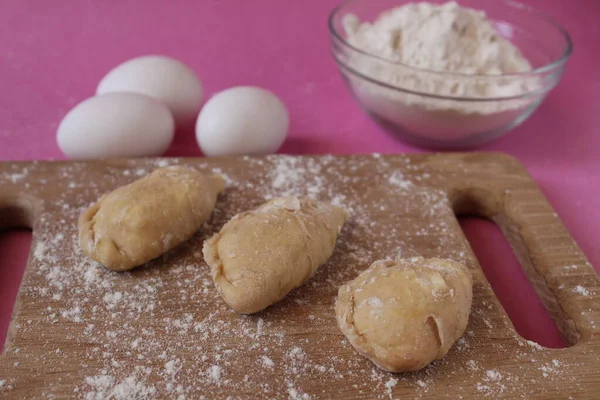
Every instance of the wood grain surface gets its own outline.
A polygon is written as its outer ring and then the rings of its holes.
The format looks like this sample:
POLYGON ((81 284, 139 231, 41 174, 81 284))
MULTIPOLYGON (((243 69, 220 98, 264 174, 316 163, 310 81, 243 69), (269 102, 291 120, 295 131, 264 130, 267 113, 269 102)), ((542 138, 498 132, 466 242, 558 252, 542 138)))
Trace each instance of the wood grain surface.
POLYGON ((467 154, 319 157, 272 156, 261 158, 145 159, 84 162, 29 162, 0 164, 0 228, 33 227, 32 248, 0 362, 0 398, 191 398, 259 398, 322 399, 343 398, 595 398, 599 390, 599 278, 531 178, 518 161, 500 154, 471 153, 467 154), (474 303, 467 331, 445 358, 414 374, 389 374, 378 369, 352 349, 336 325, 333 305, 338 287, 361 272, 377 259, 399 256, 445 257, 466 262, 474 275, 474 303), (201 243, 235 214, 261 204, 266 199, 285 194, 305 194, 346 207, 352 215, 342 231, 333 256, 306 285, 292 292, 281 302, 254 316, 241 316, 227 308, 217 294, 201 254, 201 243), (81 210, 105 193, 170 163, 223 173, 229 183, 211 218, 191 240, 143 267, 124 273, 110 272, 84 256, 78 248, 76 221, 81 210), (519 337, 490 287, 457 222, 455 214, 481 215, 496 222, 509 240, 533 286, 570 346, 565 349, 547 349, 519 337))

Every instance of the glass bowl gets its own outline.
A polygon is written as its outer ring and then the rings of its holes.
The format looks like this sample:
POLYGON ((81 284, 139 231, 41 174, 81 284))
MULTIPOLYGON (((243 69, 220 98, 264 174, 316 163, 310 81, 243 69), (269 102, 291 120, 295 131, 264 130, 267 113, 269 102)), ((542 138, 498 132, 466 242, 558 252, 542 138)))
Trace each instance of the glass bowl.
MULTIPOLYGON (((499 75, 472 75, 437 71, 418 68, 370 54, 350 44, 344 28, 344 16, 353 14, 362 22, 372 22, 384 11, 409 3, 405 0, 349 0, 334 9, 329 18, 331 53, 350 92, 362 108, 374 121, 406 142, 418 146, 441 149, 471 148, 490 141, 506 133, 523 122, 531 115, 560 80, 572 51, 572 44, 568 32, 558 24, 532 8, 513 1, 481 0, 459 0, 461 6, 482 10, 494 24, 499 34, 517 46, 533 68, 531 72, 499 75), (429 89, 440 85, 448 88, 457 87, 474 89, 482 87, 500 88, 493 91, 493 98, 487 95, 466 97, 451 92, 440 96, 439 91, 429 89), (502 95, 502 88, 510 87, 519 86, 519 95, 502 95), (427 90, 417 90, 409 83, 415 79, 426 83, 427 90)), ((443 4, 447 1, 431 0, 431 3, 443 4)), ((469 89, 468 93, 478 92, 469 89)))

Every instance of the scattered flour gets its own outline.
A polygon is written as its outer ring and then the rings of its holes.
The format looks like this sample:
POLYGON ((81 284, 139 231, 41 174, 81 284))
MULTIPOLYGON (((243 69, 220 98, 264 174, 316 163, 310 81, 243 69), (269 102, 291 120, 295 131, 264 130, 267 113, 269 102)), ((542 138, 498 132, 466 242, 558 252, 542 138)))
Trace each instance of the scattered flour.
POLYGON ((558 360, 554 359, 552 361, 552 365, 555 367, 559 367, 561 364, 558 360))
POLYGON ((219 385, 221 384, 221 377, 222 371, 221 367, 217 365, 212 365, 207 372, 210 379, 215 383, 219 385))
POLYGON ((401 189, 406 190, 410 189, 414 185, 410 180, 406 180, 404 177, 403 173, 399 171, 394 171, 390 176, 388 180, 388 182, 392 185, 401 189))
POLYGON ((43 260, 47 252, 48 248, 48 247, 43 241, 39 241, 36 245, 35 249, 33 254, 35 258, 39 260, 43 260))
POLYGON ((154 386, 147 386, 138 380, 137 376, 130 376, 120 382, 116 381, 112 376, 104 375, 99 376, 89 377, 84 380, 89 387, 89 391, 85 395, 85 400, 102 400, 106 399, 123 400, 141 400, 156 397, 157 391, 154 386))
POLYGON ((116 292, 112 293, 108 293, 104 296, 103 300, 107 303, 107 307, 110 309, 114 309, 119 302, 123 297, 122 293, 120 292, 116 292))
POLYGON ((477 391, 485 395, 490 395, 493 393, 491 388, 487 385, 483 384, 480 382, 479 381, 476 385, 476 387, 477 391))
MULTIPOLYGON (((383 372, 358 355, 339 332, 332 309, 339 285, 352 279, 375 260, 398 254, 410 258, 426 239, 432 253, 459 259, 469 253, 468 244, 449 234, 456 222, 444 192, 425 191, 418 185, 431 176, 419 165, 412 164, 407 157, 354 157, 345 165, 332 157, 300 159, 283 156, 248 161, 250 169, 227 170, 229 178, 225 201, 219 202, 214 215, 196 236, 146 267, 116 274, 87 259, 79 249, 76 222, 81 209, 118 184, 131 181, 140 170, 151 171, 155 166, 153 161, 135 161, 128 168, 113 167, 77 191, 65 191, 54 205, 63 219, 60 223, 42 216, 31 261, 24 303, 44 304, 32 320, 21 324, 18 331, 23 340, 39 342, 47 352, 32 353, 27 347, 8 349, 6 354, 39 366, 32 374, 39 374, 51 367, 67 368, 80 380, 72 390, 84 399, 111 399, 196 398, 203 392, 207 399, 238 393, 258 393, 265 398, 286 397, 305 400, 325 397, 329 389, 349 385, 357 397, 385 399, 395 390, 410 388, 417 397, 435 389, 441 372, 458 381, 475 376, 482 382, 478 391, 485 390, 494 395, 510 393, 500 385, 517 384, 505 370, 494 370, 502 379, 493 380, 487 363, 476 354, 482 324, 462 338, 447 357, 408 377, 383 372), (267 198, 287 194, 302 194, 335 202, 352 211, 350 220, 342 231, 333 256, 308 283, 257 316, 240 316, 223 304, 198 251, 204 239, 235 214, 267 198), (402 228, 407 214, 437 221, 412 232, 402 228), (77 345, 70 347, 56 341, 58 333, 77 345), (253 166, 268 167, 268 172, 259 176, 251 172, 253 166), (68 357, 75 347, 78 357, 68 357), (372 196, 379 189, 386 196, 372 196), (324 344, 323 337, 334 339, 324 344), (382 208, 396 213, 381 212, 382 208)), ((57 185, 65 188, 73 175, 85 173, 74 163, 57 174, 57 185)), ((569 363, 546 360, 535 365, 557 371, 569 368, 569 363)), ((474 301, 474 315, 483 318, 491 311, 474 301)), ((521 348, 525 357, 542 352, 533 344, 521 348)), ((19 381, 9 380, 0 390, 19 387, 19 381)), ((45 397, 53 398, 56 387, 48 386, 45 397)), ((534 369, 540 379, 553 372, 534 369)), ((198 169, 210 171, 213 167, 199 162, 198 169)), ((381 300, 373 297, 370 304, 376 308, 381 300)))
POLYGON ((257 324, 256 333, 255 337, 257 338, 261 336, 264 324, 264 320, 261 318, 259 318, 257 324))
POLYGON ((82 322, 81 315, 81 309, 78 305, 74 307, 69 309, 66 309, 61 311, 61 315, 63 318, 68 319, 74 322, 78 323, 82 322))
POLYGON ((272 181, 272 186, 275 190, 266 194, 264 199, 269 199, 273 197, 295 195, 303 195, 311 197, 316 197, 323 192, 325 182, 321 174, 323 166, 320 162, 310 161, 304 165, 301 165, 301 161, 296 157, 290 156, 283 156, 277 161, 271 177, 272 181))
POLYGON ((273 361, 273 360, 266 356, 262 356, 261 360, 263 366, 268 368, 272 368, 276 365, 275 364, 273 361))
POLYGON ((427 383, 422 380, 421 381, 420 379, 416 381, 416 383, 419 387, 424 388, 426 388, 428 386, 427 383))
POLYGON ((575 292, 584 296, 589 296, 590 294, 590 293, 587 289, 580 285, 578 285, 574 288, 574 292, 575 292))
POLYGON ((174 375, 178 373, 181 368, 179 365, 180 364, 180 360, 171 360, 165 364, 165 370, 168 375, 174 375))
POLYGON ((289 397, 287 397, 291 400, 311 400, 312 397, 308 394, 304 393, 300 390, 294 387, 293 383, 288 383, 288 393, 289 397))
POLYGON ((477 371, 479 368, 477 362, 474 360, 471 360, 467 361, 467 368, 471 371, 477 371))
POLYGON ((502 376, 497 370, 487 370, 486 373, 486 375, 490 380, 495 381, 499 380, 503 377, 502 376))
POLYGON ((391 378, 384 384, 387 393, 390 399, 392 399, 392 390, 397 384, 399 379, 391 378))
POLYGON ((535 342, 528 340, 526 340, 526 343, 531 347, 537 350, 544 350, 544 347, 535 342))
POLYGON ((14 173, 9 176, 10 181, 14 184, 18 183, 19 182, 28 176, 28 172, 26 168, 23 172, 19 173, 14 173))
POLYGON ((290 350, 289 355, 294 358, 302 359, 304 356, 304 351, 299 347, 295 347, 290 350))

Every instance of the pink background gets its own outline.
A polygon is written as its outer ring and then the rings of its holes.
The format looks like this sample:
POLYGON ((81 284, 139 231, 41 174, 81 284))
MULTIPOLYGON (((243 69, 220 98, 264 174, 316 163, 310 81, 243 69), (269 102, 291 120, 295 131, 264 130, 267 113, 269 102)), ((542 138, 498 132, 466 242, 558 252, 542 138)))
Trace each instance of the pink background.
MULTIPOLYGON (((276 92, 287 105, 291 114, 290 136, 280 152, 294 154, 317 153, 393 153, 423 151, 404 145, 373 124, 360 110, 348 94, 328 52, 327 16, 338 0, 284 1, 279 0, 119 1, 82 1, 3 0, 0 12, 0 160, 62 159, 54 137, 57 124, 71 107, 93 94, 98 81, 109 69, 129 58, 152 53, 165 54, 179 59, 194 69, 203 81, 207 96, 234 85, 258 85, 276 92)), ((597 160, 600 138, 596 126, 600 121, 600 24, 600 1, 524 0, 557 19, 571 34, 576 48, 563 80, 534 115, 514 132, 481 149, 506 152, 520 159, 527 167, 593 265, 600 266, 600 247, 597 242, 600 213, 598 206, 600 164, 597 160)), ((561 346, 561 340, 498 231, 487 223, 466 220, 464 226, 491 282, 520 333, 546 346, 561 346)), ((29 237, 27 233, 7 234, 0 234, 0 344, 3 339, 27 254, 29 237)), ((179 132, 168 156, 200 156, 191 130, 179 132)))

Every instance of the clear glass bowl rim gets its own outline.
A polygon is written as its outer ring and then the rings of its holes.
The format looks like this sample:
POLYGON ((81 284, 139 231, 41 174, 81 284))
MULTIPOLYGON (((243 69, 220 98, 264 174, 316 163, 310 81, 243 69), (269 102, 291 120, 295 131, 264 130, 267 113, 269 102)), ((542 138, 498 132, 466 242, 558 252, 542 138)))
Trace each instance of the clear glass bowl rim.
MULTIPOLYGON (((500 0, 499 2, 507 6, 524 11, 528 12, 552 26, 561 34, 565 41, 566 46, 561 56, 556 60, 527 72, 498 75, 468 74, 453 72, 447 72, 436 70, 415 67, 402 63, 393 61, 365 51, 358 48, 352 45, 345 40, 334 27, 334 19, 343 8, 348 5, 362 0, 346 0, 333 9, 328 18, 328 27, 331 34, 345 46, 353 51, 394 66, 400 66, 404 68, 418 72, 425 72, 433 75, 437 75, 441 78, 446 77, 456 77, 462 79, 469 79, 469 78, 490 80, 510 78, 529 77, 543 74, 554 69, 558 68, 567 62, 573 51, 573 45, 572 40, 567 30, 557 22, 543 13, 532 7, 516 1, 510 0, 500 0)), ((362 77, 370 81, 401 90, 406 90, 399 87, 392 86, 368 77, 355 71, 346 65, 341 63, 345 68, 362 77)), ((420 94, 425 93, 413 92, 420 94)))

